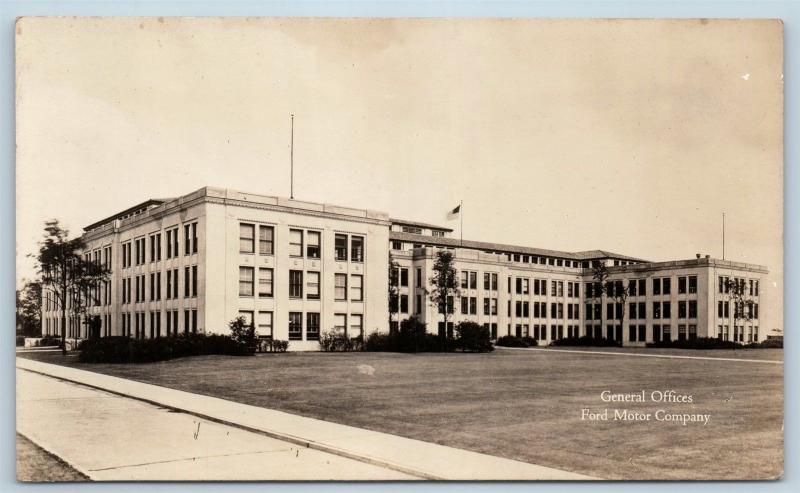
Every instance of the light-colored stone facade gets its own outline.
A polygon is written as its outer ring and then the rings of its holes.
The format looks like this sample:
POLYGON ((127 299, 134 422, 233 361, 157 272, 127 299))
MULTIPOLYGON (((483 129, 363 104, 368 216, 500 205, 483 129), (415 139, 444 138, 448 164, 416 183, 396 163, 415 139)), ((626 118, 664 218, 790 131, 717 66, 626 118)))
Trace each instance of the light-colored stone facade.
MULTIPOLYGON (((690 260, 656 263, 599 250, 574 253, 454 239, 449 229, 411 221, 392 220, 384 213, 206 187, 176 199, 150 200, 85 228, 86 258, 108 264, 112 276, 92 293, 87 315, 100 317, 101 335, 126 335, 143 338, 183 333, 228 333, 228 323, 240 314, 255 325, 260 336, 290 341, 290 350, 317 350, 319 333, 333 329, 346 331, 350 336, 388 330, 390 325, 387 287, 390 256, 399 266, 400 311, 394 321, 416 315, 435 333, 442 328, 442 316, 430 302, 427 293, 437 250, 445 247, 454 253, 461 289, 451 321, 473 320, 488 327, 494 337, 513 335, 534 337, 545 344, 559 338, 592 335, 620 340, 624 345, 639 346, 664 338, 718 337, 744 343, 766 339, 763 285, 766 267, 700 257, 690 260), (607 265, 610 281, 636 286, 624 307, 617 308, 607 296, 593 296, 594 266, 607 265), (752 318, 734 323, 732 300, 724 287, 724 278, 741 279, 755 308, 752 318)), ((60 312, 45 291, 43 303, 43 334, 59 334, 60 312)), ((88 332, 83 320, 71 316, 66 326, 69 338, 85 338, 88 332)))

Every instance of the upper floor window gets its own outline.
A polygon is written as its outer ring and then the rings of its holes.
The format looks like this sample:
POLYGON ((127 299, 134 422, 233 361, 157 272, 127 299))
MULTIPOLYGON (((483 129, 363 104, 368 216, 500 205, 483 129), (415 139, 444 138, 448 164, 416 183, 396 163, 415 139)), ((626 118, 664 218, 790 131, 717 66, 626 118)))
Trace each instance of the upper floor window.
POLYGON ((438 230, 432 230, 432 236, 435 237, 444 237, 444 231, 438 230))
POLYGON ((260 225, 259 228, 259 253, 263 255, 272 255, 274 252, 274 229, 272 226, 260 225))
POLYGON ((363 262, 364 252, 364 238, 361 236, 357 236, 353 235, 355 236, 351 236, 351 261, 356 262, 363 262))
POLYGON ((320 232, 314 231, 307 231, 307 239, 306 254, 308 258, 320 258, 320 239, 321 237, 320 232))
POLYGON ((422 233, 422 229, 418 227, 404 226, 402 226, 402 231, 407 233, 420 234, 422 233))
POLYGON ((254 246, 255 226, 251 224, 240 223, 240 253, 254 253, 254 246))
POLYGON ((319 285, 320 277, 320 272, 310 272, 312 271, 306 273, 306 294, 308 299, 320 299, 320 289, 319 285))
POLYGON ((302 298, 303 294, 303 271, 295 270, 289 270, 289 298, 302 298))
POLYGON ((689 294, 693 294, 697 293, 697 276, 689 276, 688 281, 688 290, 689 294))
POLYGON ((290 229, 289 234, 289 252, 290 256, 295 257, 303 257, 303 231, 298 229, 290 229))
POLYGON ((401 250, 403 249, 403 245, 402 242, 398 241, 392 241, 391 244, 391 249, 394 250, 401 250))
POLYGON ((254 288, 254 268, 241 266, 239 271, 240 275, 239 280, 239 296, 253 296, 254 288))
POLYGON ((335 234, 335 248, 336 260, 341 261, 347 261, 347 252, 348 248, 347 241, 347 235, 341 234, 335 234))

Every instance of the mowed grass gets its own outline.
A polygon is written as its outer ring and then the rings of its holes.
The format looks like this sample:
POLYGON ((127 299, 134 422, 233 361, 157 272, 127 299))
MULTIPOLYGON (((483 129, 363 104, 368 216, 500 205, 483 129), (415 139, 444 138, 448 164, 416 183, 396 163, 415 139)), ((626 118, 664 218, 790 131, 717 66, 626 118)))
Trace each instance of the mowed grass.
MULTIPOLYGON (((58 353, 26 355, 47 361, 321 419, 609 479, 772 479, 783 473, 783 365, 763 363, 637 357, 556 352, 548 350, 524 351, 501 349, 489 354, 301 353, 259 355, 254 357, 197 357, 143 365, 79 365, 73 354, 66 359, 58 353), (675 422, 581 421, 581 410, 624 409, 653 413, 659 409, 682 413, 710 413, 708 425, 675 422), (666 390, 693 396, 693 404, 661 403, 603 403, 599 395, 604 389, 619 393, 666 390)), ((782 360, 783 350, 723 351, 667 350, 668 354, 782 360)))
POLYGON ((46 482, 89 481, 89 478, 35 444, 22 435, 16 434, 16 476, 18 481, 33 482, 46 482))

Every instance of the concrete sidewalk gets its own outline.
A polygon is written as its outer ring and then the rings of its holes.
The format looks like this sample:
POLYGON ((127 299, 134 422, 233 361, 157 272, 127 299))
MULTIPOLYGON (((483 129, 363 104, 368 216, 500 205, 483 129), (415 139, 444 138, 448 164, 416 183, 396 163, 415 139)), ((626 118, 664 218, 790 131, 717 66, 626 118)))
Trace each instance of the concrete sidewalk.
MULTIPOLYGON (((414 478, 449 480, 591 480, 595 478, 574 473, 382 433, 295 415, 279 411, 257 407, 82 370, 21 358, 16 359, 17 368, 39 373, 135 399, 270 437, 283 442, 353 460, 414 478)), ((137 438, 136 430, 130 427, 130 448, 134 448, 137 438)), ((121 428, 128 429, 128 425, 120 418, 121 428)), ((372 479, 401 479, 386 476, 372 479)))
POLYGON ((420 479, 388 469, 302 447, 230 426, 208 421, 188 414, 174 412, 154 405, 24 370, 17 369, 18 432, 91 479, 101 481, 206 480, 335 480, 420 479))

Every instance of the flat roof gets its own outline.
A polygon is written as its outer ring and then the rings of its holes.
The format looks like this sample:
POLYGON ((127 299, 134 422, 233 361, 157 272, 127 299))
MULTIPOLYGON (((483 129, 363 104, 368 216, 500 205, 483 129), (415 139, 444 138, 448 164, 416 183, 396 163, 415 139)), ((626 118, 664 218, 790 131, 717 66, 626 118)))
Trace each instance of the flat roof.
POLYGON ((393 218, 390 218, 392 224, 412 226, 429 229, 440 230, 449 232, 453 232, 453 229, 422 222, 405 220, 393 218))
POLYGON ((160 205, 166 202, 173 200, 171 197, 166 199, 149 199, 113 215, 107 217, 101 220, 95 222, 83 228, 84 231, 88 231, 96 228, 117 219, 119 219, 127 215, 142 209, 146 209, 153 205, 160 205))
POLYGON ((431 245, 453 247, 461 247, 486 251, 528 255, 576 260, 586 260, 602 258, 647 262, 649 261, 601 250, 586 251, 578 253, 514 245, 468 240, 462 240, 455 238, 435 237, 431 236, 400 232, 390 232, 390 239, 415 243, 423 243, 431 245))

